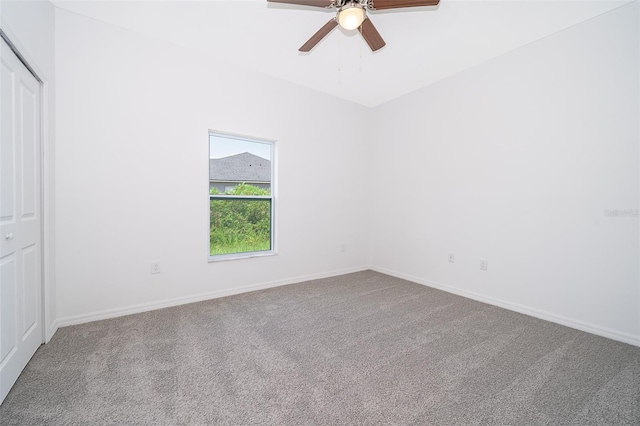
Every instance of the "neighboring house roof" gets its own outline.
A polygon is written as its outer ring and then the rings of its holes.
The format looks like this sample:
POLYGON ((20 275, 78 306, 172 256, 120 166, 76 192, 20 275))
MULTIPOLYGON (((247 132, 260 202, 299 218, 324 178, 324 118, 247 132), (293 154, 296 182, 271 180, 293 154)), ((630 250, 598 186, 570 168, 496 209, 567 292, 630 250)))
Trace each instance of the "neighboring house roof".
POLYGON ((247 152, 244 153, 217 159, 210 159, 210 181, 225 181, 248 182, 271 182, 271 161, 247 152))

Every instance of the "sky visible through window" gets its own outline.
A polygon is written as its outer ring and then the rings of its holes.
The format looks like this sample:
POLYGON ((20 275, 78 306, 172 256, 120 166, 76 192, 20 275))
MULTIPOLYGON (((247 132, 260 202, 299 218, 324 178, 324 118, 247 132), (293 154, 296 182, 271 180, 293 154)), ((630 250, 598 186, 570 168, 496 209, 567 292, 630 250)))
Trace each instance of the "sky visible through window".
POLYGON ((238 138, 227 137, 218 135, 210 135, 210 158, 214 158, 217 159, 247 152, 271 161, 271 144, 248 141, 238 138))

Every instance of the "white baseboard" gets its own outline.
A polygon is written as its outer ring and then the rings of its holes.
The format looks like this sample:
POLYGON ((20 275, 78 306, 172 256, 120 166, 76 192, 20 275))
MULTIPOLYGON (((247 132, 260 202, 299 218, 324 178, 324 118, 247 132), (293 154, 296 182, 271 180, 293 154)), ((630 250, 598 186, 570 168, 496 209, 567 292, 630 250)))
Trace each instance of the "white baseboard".
POLYGON ((50 325, 49 329, 45 334, 45 342, 43 343, 48 343, 57 331, 59 327, 59 325, 58 320, 54 320, 52 324, 50 325))
POLYGON ((133 305, 83 314, 58 318, 50 328, 54 331, 50 334, 49 338, 57 331, 58 327, 63 327, 123 316, 202 301, 244 293, 286 285, 358 272, 371 269, 367 266, 358 267, 322 273, 296 277, 251 285, 181 297, 133 305))
POLYGON ((555 323, 614 340, 640 347, 640 336, 622 332, 588 323, 581 321, 518 304, 487 296, 477 293, 459 289, 451 286, 401 273, 383 268, 379 267, 371 266, 370 269, 381 273, 403 279, 465 297, 471 299, 517 312, 555 323))
POLYGON ((375 266, 358 267, 273 281, 235 288, 140 304, 60 318, 54 321, 50 327, 47 341, 53 336, 59 327, 63 327, 133 314, 207 300, 297 283, 363 271, 368 269, 468 298, 576 329, 640 347, 640 336, 630 334, 580 321, 526 306, 486 296, 433 281, 424 279, 375 266))

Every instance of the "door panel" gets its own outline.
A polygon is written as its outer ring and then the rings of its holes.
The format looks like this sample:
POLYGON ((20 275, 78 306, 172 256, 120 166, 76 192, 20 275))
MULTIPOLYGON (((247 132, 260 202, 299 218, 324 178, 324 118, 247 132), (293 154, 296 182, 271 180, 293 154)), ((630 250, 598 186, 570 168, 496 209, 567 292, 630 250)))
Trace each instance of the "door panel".
POLYGON ((35 210, 38 196, 37 192, 36 169, 39 169, 36 157, 36 146, 39 136, 36 128, 37 124, 35 121, 38 117, 37 110, 36 93, 32 92, 32 88, 27 87, 25 81, 21 81, 20 88, 20 99, 19 99, 22 115, 22 122, 20 128, 21 132, 22 184, 22 207, 21 211, 23 220, 35 218, 35 210))
POLYGON ((41 241, 40 144, 40 87, 38 81, 24 66, 5 42, 0 41, 0 99, 0 163, 2 167, 0 175, 0 214, 0 309, 0 403, 4 399, 22 371, 43 340, 41 301, 41 241))
POLYGON ((8 255, 0 260, 0 357, 0 369, 6 364, 8 356, 11 352, 16 350, 17 344, 17 331, 14 325, 17 320, 17 301, 16 264, 14 255, 8 255))
POLYGON ((9 222, 15 220, 15 174, 14 170, 15 158, 15 142, 13 125, 9 125, 15 122, 14 116, 14 98, 11 93, 14 87, 14 73, 2 62, 0 65, 0 111, 2 115, 2 120, 0 123, 0 136, 1 140, 0 155, 0 162, 2 174, 0 181, 0 223, 9 222))
POLYGON ((39 294, 38 290, 39 284, 37 280, 38 276, 36 272, 38 267, 36 247, 37 246, 33 245, 22 249, 22 261, 23 271, 22 276, 23 280, 22 284, 23 296, 23 315, 24 313, 23 341, 31 329, 37 324, 38 316, 37 308, 39 307, 39 303, 36 299, 39 294))

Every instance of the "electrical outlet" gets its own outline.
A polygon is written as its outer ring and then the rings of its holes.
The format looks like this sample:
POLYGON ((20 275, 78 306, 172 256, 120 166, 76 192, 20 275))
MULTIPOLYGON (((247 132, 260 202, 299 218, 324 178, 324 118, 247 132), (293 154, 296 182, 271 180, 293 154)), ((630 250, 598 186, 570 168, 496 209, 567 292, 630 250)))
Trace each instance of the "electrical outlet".
POLYGON ((481 260, 480 263, 480 269, 483 270, 487 270, 488 263, 487 260, 481 260))
POLYGON ((340 247, 340 251, 342 252, 346 252, 346 243, 342 243, 340 247))
POLYGON ((160 273, 160 262, 158 261, 152 261, 151 264, 151 274, 156 274, 160 273))
POLYGON ((453 253, 449 253, 448 256, 448 262, 453 263, 455 262, 455 255, 453 253))

